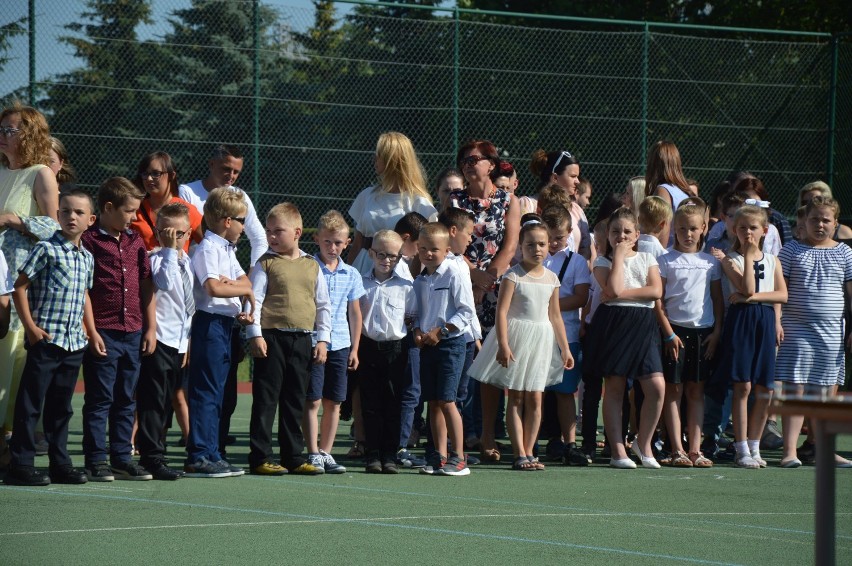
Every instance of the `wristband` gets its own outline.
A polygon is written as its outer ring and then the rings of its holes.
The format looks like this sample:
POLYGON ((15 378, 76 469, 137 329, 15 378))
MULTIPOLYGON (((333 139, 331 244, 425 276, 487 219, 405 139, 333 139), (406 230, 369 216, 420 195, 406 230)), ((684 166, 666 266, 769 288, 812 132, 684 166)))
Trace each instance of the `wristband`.
POLYGON ((670 342, 676 338, 676 334, 674 333, 673 332, 670 336, 664 339, 664 342, 668 343, 669 342, 670 342))

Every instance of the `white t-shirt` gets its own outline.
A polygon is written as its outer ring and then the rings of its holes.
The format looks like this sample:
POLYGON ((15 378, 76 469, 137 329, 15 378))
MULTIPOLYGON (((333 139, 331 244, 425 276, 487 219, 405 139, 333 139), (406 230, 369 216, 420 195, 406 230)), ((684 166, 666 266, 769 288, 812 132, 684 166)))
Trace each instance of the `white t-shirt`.
MULTIPOLYGON (((591 275, 585 258, 577 253, 573 253, 562 278, 559 293, 559 299, 575 295, 574 290, 577 285, 591 284, 591 275)), ((569 343, 580 342, 579 334, 581 318, 581 308, 570 311, 562 311, 561 314, 569 343)), ((563 266, 569 255, 569 251, 563 250, 547 258, 544 262, 544 266, 555 273, 558 278, 563 266)))
MULTIPOLYGON (((645 252, 637 252, 634 256, 625 258, 624 274, 625 284, 625 290, 640 288, 646 286, 649 269, 654 266, 658 266, 658 262, 654 256, 645 252)), ((645 301, 617 299, 606 303, 610 305, 651 308, 654 306, 654 301, 645 301)), ((593 268, 602 267, 612 269, 612 261, 604 256, 599 256, 595 259, 593 268)))
POLYGON ((640 234, 638 241, 638 251, 648 253, 652 255, 656 258, 658 258, 668 252, 667 251, 656 237, 646 234, 640 234))
POLYGON ((397 222, 406 214, 410 212, 418 212, 431 222, 436 221, 438 216, 437 211, 430 199, 422 196, 410 196, 399 193, 391 193, 385 192, 375 186, 371 186, 361 191, 357 196, 350 207, 348 213, 354 221, 356 230, 360 232, 366 237, 371 237, 381 229, 393 229, 397 222))
POLYGON ((721 281, 721 264, 716 258, 706 252, 688 253, 672 250, 658 258, 660 274, 664 281, 664 301, 667 317, 671 323, 682 327, 701 328, 711 328, 714 324, 715 320, 710 290, 711 281, 721 281))

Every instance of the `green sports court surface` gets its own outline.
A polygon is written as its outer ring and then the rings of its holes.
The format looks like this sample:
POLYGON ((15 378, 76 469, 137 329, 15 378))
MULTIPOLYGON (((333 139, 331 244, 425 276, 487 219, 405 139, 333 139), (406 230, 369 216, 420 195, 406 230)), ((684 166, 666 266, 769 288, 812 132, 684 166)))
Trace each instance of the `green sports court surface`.
MULTIPOLYGON (((347 474, 312 477, 244 477, 220 479, 182 479, 176 482, 120 482, 38 488, 0 487, 0 565, 129 564, 417 564, 424 563, 499 564, 622 564, 805 564, 813 562, 814 516, 814 468, 778 469, 779 452, 768 452, 769 469, 744 471, 724 464, 705 470, 614 470, 601 463, 583 469, 551 464, 542 472, 511 471, 508 463, 474 467, 468 477, 429 477, 406 470, 396 476, 366 475, 359 463, 338 459, 349 467, 347 474)), ((837 564, 852 564, 852 470, 837 470, 837 564)), ((229 451, 232 463, 245 464, 250 396, 241 394, 232 429, 239 441, 229 451)), ((82 467, 80 410, 83 395, 77 394, 70 449, 77 465, 82 467)), ((182 464, 182 450, 174 445, 178 435, 169 436, 172 465, 182 464)), ((345 454, 350 444, 343 424, 334 455, 345 454)), ((852 440, 840 436, 839 450, 848 457, 852 440)), ((37 458, 37 465, 47 467, 47 456, 37 458)))

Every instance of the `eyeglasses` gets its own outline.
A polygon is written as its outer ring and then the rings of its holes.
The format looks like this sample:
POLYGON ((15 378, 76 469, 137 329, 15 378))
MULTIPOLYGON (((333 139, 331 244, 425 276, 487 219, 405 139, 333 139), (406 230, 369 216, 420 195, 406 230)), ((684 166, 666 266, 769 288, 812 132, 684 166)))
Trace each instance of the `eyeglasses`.
POLYGON ((563 157, 567 157, 569 160, 574 158, 574 157, 570 152, 566 151, 562 151, 554 164, 552 169, 552 173, 555 174, 556 173, 556 169, 560 163, 563 157))
POLYGON ((246 218, 245 216, 241 217, 233 217, 232 215, 231 219, 238 222, 242 224, 245 224, 246 222, 246 218))
POLYGON ((7 137, 11 137, 17 135, 21 130, 17 128, 6 126, 0 126, 0 135, 7 137))
POLYGON ((158 171, 154 170, 154 171, 141 172, 140 177, 144 180, 150 177, 154 180, 159 180, 160 177, 167 173, 164 171, 158 171))
MULTIPOLYGON (((174 236, 178 239, 181 239, 185 237, 188 233, 189 232, 183 231, 176 231, 174 236)), ((163 234, 167 231, 164 229, 160 229, 162 230, 158 230, 159 234, 163 234)))
POLYGON ((459 163, 464 166, 474 166, 480 161, 484 160, 488 160, 489 158, 485 156, 478 156, 473 155, 464 157, 459 160, 459 163))
POLYGON ((392 264, 397 262, 402 258, 401 254, 390 254, 383 252, 379 252, 371 248, 376 257, 380 261, 389 260, 392 264))

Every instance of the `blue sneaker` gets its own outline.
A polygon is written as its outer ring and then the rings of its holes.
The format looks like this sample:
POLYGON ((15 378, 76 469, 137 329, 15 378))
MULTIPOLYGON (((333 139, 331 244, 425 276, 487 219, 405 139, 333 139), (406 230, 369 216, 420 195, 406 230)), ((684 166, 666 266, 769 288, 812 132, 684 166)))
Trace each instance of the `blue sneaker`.
POLYGON ((320 449, 319 454, 322 458, 322 462, 324 469, 325 473, 332 474, 341 474, 347 472, 346 468, 342 465, 338 464, 332 456, 320 449))
POLYGON ((411 454, 408 450, 403 448, 397 452, 395 460, 397 466, 405 468, 424 468, 426 465, 426 459, 411 454))
POLYGON ((189 463, 185 463, 184 467, 185 477, 190 478, 219 478, 230 477, 230 471, 217 463, 212 463, 204 457, 198 461, 189 463))
POLYGON ((447 461, 446 457, 442 456, 437 452, 432 452, 427 459, 427 465, 419 470, 419 474, 432 475, 441 475, 441 470, 447 461))
POLYGON ((226 460, 222 459, 214 464, 219 467, 228 472, 229 477, 236 477, 241 476, 245 474, 245 470, 240 467, 232 465, 226 460))

